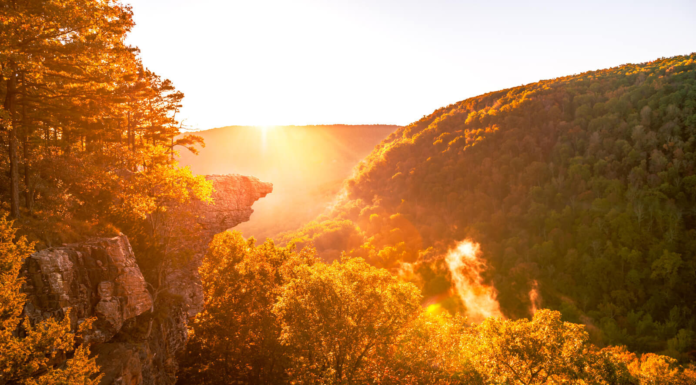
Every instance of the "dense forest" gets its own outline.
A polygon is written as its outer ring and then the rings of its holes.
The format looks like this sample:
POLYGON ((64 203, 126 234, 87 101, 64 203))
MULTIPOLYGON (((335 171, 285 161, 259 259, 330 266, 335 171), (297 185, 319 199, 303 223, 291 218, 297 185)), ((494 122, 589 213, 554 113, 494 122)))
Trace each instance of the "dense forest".
MULTIPOLYGON (((443 108, 392 134, 356 169, 356 176, 346 182, 345 195, 332 214, 284 237, 305 244, 312 241, 323 258, 336 259, 342 251, 393 271, 413 271, 409 277, 427 297, 440 298, 452 293, 450 272, 442 255, 457 242, 467 239, 480 245, 484 281, 495 288, 503 314, 511 318, 526 317, 534 306, 560 310, 564 320, 585 324, 595 343, 602 345, 623 345, 638 352, 661 352, 682 360, 694 360, 696 352, 696 242, 696 55, 692 54, 563 77, 482 95, 443 108), (534 290, 537 304, 530 300, 529 292, 534 290)), ((441 305, 454 312, 466 310, 456 298, 444 298, 441 305)))
POLYGON ((193 135, 179 136, 179 124, 175 119, 184 95, 175 89, 171 81, 163 79, 143 66, 136 47, 127 46, 124 41, 133 24, 131 9, 117 2, 83 1, 48 2, 27 0, 2 4, 3 21, 0 38, 2 77, 0 95, 3 101, 1 120, 3 153, 0 159, 0 195, 3 207, 16 219, 28 225, 22 231, 31 232, 30 239, 44 246, 75 240, 88 231, 109 231, 108 227, 116 221, 144 215, 162 202, 155 202, 153 191, 148 186, 168 177, 194 178, 186 170, 172 171, 173 157, 176 146, 194 147, 201 139, 193 135), (126 204, 116 208, 112 202, 122 199, 126 204))
POLYGON ((330 264, 321 261, 313 248, 277 247, 271 239, 260 245, 236 232, 219 233, 210 245, 201 273, 206 297, 206 308, 194 320, 178 380, 179 384, 452 384, 690 384, 696 380, 696 369, 678 366, 676 358, 650 353, 637 355, 622 347, 599 348, 592 344, 585 326, 563 321, 560 312, 544 309, 537 311, 531 319, 506 320, 492 316, 475 325, 462 315, 422 308, 421 289, 384 269, 372 266, 363 259, 345 257, 330 264))
POLYGON ((212 186, 205 179, 177 166, 174 157, 178 146, 195 150, 201 139, 193 135, 181 136, 176 116, 184 96, 172 83, 143 66, 136 47, 125 45, 126 35, 134 25, 131 8, 115 1, 76 0, 66 1, 19 0, 0 3, 0 148, 0 384, 99 384, 99 370, 81 333, 90 328, 91 321, 81 324, 78 336, 71 328, 69 307, 63 319, 51 319, 32 325, 23 311, 27 295, 23 289, 25 280, 19 276, 24 260, 34 251, 96 236, 113 236, 122 231, 128 235, 154 294, 160 291, 157 279, 167 267, 190 256, 178 246, 197 234, 195 225, 181 208, 194 199, 209 201, 212 186))
MULTIPOLYGON (((561 384, 693 384, 694 311, 694 195, 695 55, 582 74, 484 95, 444 108, 390 135, 357 169, 331 214, 280 240, 259 244, 232 231, 216 235, 199 270, 206 307, 194 316, 181 306, 185 300, 162 280, 176 266, 188 266, 202 233, 193 205, 213 204, 213 183, 176 162, 179 148, 197 152, 204 143, 200 136, 184 134, 178 116, 184 94, 141 63, 138 50, 124 42, 133 25, 132 8, 113 0, 13 0, 0 4, 0 384, 123 384, 123 377, 107 378, 95 355, 101 342, 89 331, 105 317, 101 313, 78 324, 73 312, 84 310, 68 306, 36 323, 28 315, 27 261, 34 255, 69 243, 120 235, 134 260, 148 305, 144 312, 126 320, 134 334, 113 331, 124 345, 142 348, 154 335, 173 352, 180 340, 180 357, 147 355, 147 349, 125 357, 109 356, 119 364, 150 362, 152 370, 177 368, 181 384, 561 384), (457 299, 451 265, 464 263, 446 252, 467 239, 474 271, 499 302, 501 315, 472 322, 465 302, 457 299), (176 322, 190 328, 174 343, 161 325, 176 322)), ((99 282, 98 301, 121 306, 99 282)), ((64 282, 54 276, 42 289, 64 282)), ((178 380, 174 375, 160 378, 168 385, 178 380)), ((94 263, 93 276, 107 268, 94 263)), ((85 286, 79 294, 92 300, 85 286)), ((57 305, 70 299, 50 298, 57 305)))

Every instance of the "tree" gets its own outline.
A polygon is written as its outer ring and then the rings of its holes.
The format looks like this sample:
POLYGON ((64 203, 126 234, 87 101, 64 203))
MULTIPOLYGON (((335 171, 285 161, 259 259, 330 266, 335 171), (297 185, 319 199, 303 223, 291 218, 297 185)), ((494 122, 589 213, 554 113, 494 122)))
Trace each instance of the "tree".
POLYGON ((307 384, 378 384, 382 385, 537 384, 690 384, 696 377, 695 369, 681 367, 670 357, 648 354, 639 357, 622 347, 600 349, 590 344, 585 326, 561 321, 561 312, 540 309, 532 319, 511 320, 489 318, 479 325, 471 324, 463 317, 439 312, 437 306, 422 311, 417 290, 413 285, 402 282, 385 270, 371 266, 358 257, 327 264, 317 261, 314 250, 306 249, 297 254, 291 247, 276 247, 271 240, 257 247, 253 239, 245 240, 238 232, 218 234, 210 247, 204 264, 200 269, 205 291, 205 309, 194 321, 178 381, 183 384, 225 384, 229 383, 268 384, 300 383, 307 384))
POLYGON ((288 370, 289 375, 296 380, 305 383, 359 383, 368 380, 373 375, 367 371, 368 363, 383 353, 384 349, 394 342, 407 323, 416 316, 420 306, 420 293, 414 285, 402 282, 385 270, 372 267, 359 257, 327 264, 300 265, 295 270, 295 278, 284 286, 273 312, 278 316, 282 330, 281 343, 290 349, 291 366, 288 370))
POLYGON ((471 384, 483 384, 484 377, 475 370, 474 362, 477 358, 469 354, 467 342, 471 337, 472 329, 464 317, 450 315, 446 312, 425 311, 405 329, 393 345, 389 347, 387 354, 374 362, 371 371, 377 383, 384 385, 393 384, 416 385, 436 384, 440 385, 471 384))
MULTIPOLYGON (((21 128, 23 137, 27 138, 30 130, 26 114, 31 99, 40 99, 49 104, 71 102, 70 97, 80 96, 91 98, 101 93, 103 87, 111 85, 118 81, 119 64, 130 51, 124 44, 124 35, 133 26, 131 9, 110 0, 104 2, 91 0, 66 0, 51 2, 36 0, 23 0, 3 3, 0 7, 3 22, 0 31, 0 80, 5 86, 2 120, 1 124, 8 133, 10 166, 11 214, 19 218, 19 144, 17 139, 21 128), (21 115, 17 103, 19 94, 22 104, 21 115)), ((70 131, 63 131, 62 135, 68 139, 70 131)), ((29 153, 24 140, 25 156, 29 153)), ((24 158, 26 168, 29 159, 24 158)))
POLYGON ((482 273, 485 283, 495 288, 502 313, 513 320, 530 316, 529 284, 536 281, 545 307, 563 310, 565 318, 586 319, 598 328, 590 334, 595 343, 624 344, 637 352, 663 352, 676 346, 678 351, 670 353, 680 360, 693 360, 694 340, 669 346, 680 331, 696 332, 693 316, 696 310, 696 264, 692 251, 696 245, 696 179, 694 172, 696 121, 694 94, 696 87, 696 53, 548 80, 470 98, 437 110, 390 135, 361 163, 346 184, 346 195, 318 222, 297 231, 298 238, 311 234, 323 259, 345 252, 396 272, 408 270, 424 292, 453 281, 438 264, 451 245, 468 238, 480 243, 487 269, 482 273), (334 232, 332 223, 341 221, 343 227, 358 229, 354 234, 334 232), (415 231, 407 231, 401 223, 409 223, 415 231), (398 223, 385 218, 403 217, 398 223))
MULTIPOLYGON (((71 332, 69 314, 61 321, 49 319, 32 326, 28 319, 22 319, 21 315, 26 298, 20 291, 23 279, 18 276, 23 259, 28 257, 34 247, 23 238, 15 239, 16 230, 8 220, 6 215, 1 215, 0 220, 0 352, 0 384, 17 383, 30 385, 47 384, 95 385, 99 383, 98 369, 93 358, 89 358, 89 348, 83 344, 75 348, 75 334, 71 332), (65 355, 73 356, 66 360, 65 355)), ((91 324, 88 322, 80 326, 82 331, 91 324)))
POLYGON ((257 247, 253 238, 247 241, 237 232, 225 232, 217 235, 211 243, 204 263, 200 269, 206 301, 204 311, 196 316, 190 330, 190 337, 179 378, 181 384, 227 384, 235 382, 253 384, 280 384, 289 381, 285 370, 290 363, 287 354, 288 348, 280 343, 281 328, 272 308, 281 289, 294 275, 294 266, 311 266, 315 261, 314 252, 307 248, 296 254, 293 247, 283 248, 276 247, 271 240, 257 247))
MULTIPOLYGON (((20 215, 20 201, 23 197, 29 215, 38 210, 43 222, 60 222, 66 217, 102 224, 113 218, 108 218, 109 195, 114 195, 119 186, 119 170, 136 172, 155 163, 173 165, 174 146, 182 146, 195 152, 195 145, 201 144, 201 138, 194 135, 180 135, 180 124, 175 120, 184 95, 175 89, 172 82, 145 68, 137 56, 138 50, 125 44, 125 37, 134 25, 130 7, 113 0, 64 0, 48 2, 39 0, 20 0, 0 4, 0 97, 3 101, 0 111, 0 132, 7 149, 7 184, 0 185, 0 194, 10 202, 10 212, 15 218, 20 215), (167 150, 167 162, 152 158, 150 148, 160 146, 167 150), (22 165, 24 178, 19 178, 22 165)), ((46 246, 52 243, 53 239, 41 239, 46 246)), ((51 231, 35 231, 45 235, 51 231)))
POLYGON ((112 216, 129 235, 137 254, 139 265, 148 279, 156 305, 159 294, 171 288, 164 284, 167 273, 188 263, 193 256, 191 245, 198 244, 202 229, 192 208, 198 203, 212 204, 213 184, 201 175, 195 176, 188 167, 177 167, 176 161, 170 160, 167 147, 146 145, 141 151, 147 161, 141 171, 133 173, 121 171, 124 175, 115 198, 120 204, 112 206, 112 216))
POLYGON ((692 364, 686 367, 680 367, 675 359, 665 356, 649 353, 638 356, 634 353, 630 352, 624 347, 609 347, 600 351, 607 356, 613 361, 626 366, 632 378, 631 383, 643 385, 683 385, 696 383, 696 369, 692 364))
POLYGON ((589 382, 599 384, 622 383, 630 383, 630 377, 624 365, 614 363, 610 358, 596 352, 589 342, 589 337, 583 326, 561 321, 561 313, 544 309, 537 312, 531 321, 526 319, 509 321, 498 318, 489 318, 475 328, 471 338, 467 341, 467 348, 476 369, 485 378, 486 384, 497 384, 501 383, 526 385, 537 384, 584 384, 589 382))

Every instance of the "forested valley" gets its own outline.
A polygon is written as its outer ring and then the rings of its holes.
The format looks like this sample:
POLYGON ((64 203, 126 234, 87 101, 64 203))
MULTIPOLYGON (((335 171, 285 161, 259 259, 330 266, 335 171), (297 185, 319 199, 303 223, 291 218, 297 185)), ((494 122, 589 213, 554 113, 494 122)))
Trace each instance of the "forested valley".
POLYGON ((202 270, 208 298, 233 296, 234 301, 216 302, 194 323, 189 358, 203 363, 181 377, 221 383, 225 369, 251 376, 288 376, 301 379, 299 383, 638 383, 693 383, 694 335, 694 207, 695 199, 694 153, 696 122, 696 58, 695 54, 564 77, 483 95, 451 105, 394 132, 361 163, 330 211, 298 230, 283 234, 274 242, 244 248, 240 235, 220 236, 211 247, 208 258, 225 260, 222 270, 202 270), (220 334, 237 346, 265 346, 269 354, 233 349, 221 345, 220 334), (387 340, 379 328, 402 322, 403 328, 387 340), (393 282, 379 289, 375 275, 390 271, 393 282), (252 302, 259 307, 255 319, 244 318, 246 306, 252 302), (405 281, 418 288, 416 299, 401 288, 405 281), (286 264, 308 264, 288 275, 286 264), (223 351, 231 354, 224 363, 212 360, 223 351), (388 302, 396 296, 404 299, 398 308, 388 302), (307 245, 317 252, 307 261, 307 245), (329 325, 316 326, 319 319, 330 319, 329 325), (228 329, 230 318, 241 326, 228 329), (262 287, 246 287, 256 279, 262 287), (400 317, 411 310, 414 318, 400 317))
MULTIPOLYGON (((359 169, 355 178, 347 181, 347 196, 326 222, 309 225, 298 234, 300 240, 314 239, 319 251, 333 256, 332 243, 323 244, 322 237, 337 237, 345 242, 341 247, 379 267, 394 269, 405 263, 411 264, 425 295, 437 295, 447 289, 443 263, 430 258, 466 238, 480 244, 486 265, 485 278, 496 289, 503 312, 513 318, 526 316, 532 304, 527 294, 536 284, 544 307, 560 310, 567 321, 579 322, 587 316, 603 343, 625 345, 636 351, 669 351, 674 357, 688 356, 694 347, 694 253, 696 178, 694 166, 696 138, 696 58, 693 54, 565 77, 483 95, 448 106, 389 136, 359 169)), ((458 304, 449 302, 450 310, 456 310, 458 304)))
MULTIPOLYGON (((240 197, 222 195, 240 179, 229 179, 225 186, 178 164, 179 151, 205 151, 202 137, 186 133, 177 117, 185 95, 142 63, 138 50, 124 40, 134 25, 132 8, 114 0, 13 0, 0 5, 0 384, 691 384, 696 382, 696 259, 696 169, 696 54, 679 56, 554 79, 482 95, 440 109, 389 135, 358 165, 329 209, 314 221, 261 243, 230 230, 218 233, 198 258, 196 250, 214 228, 204 216, 226 204, 236 208, 240 197), (201 289, 203 305, 199 310, 176 282, 201 289), (180 274, 193 265, 195 282, 189 285, 180 274)), ((269 193, 267 184, 246 178, 242 189, 256 189, 238 224, 256 200, 269 193)))

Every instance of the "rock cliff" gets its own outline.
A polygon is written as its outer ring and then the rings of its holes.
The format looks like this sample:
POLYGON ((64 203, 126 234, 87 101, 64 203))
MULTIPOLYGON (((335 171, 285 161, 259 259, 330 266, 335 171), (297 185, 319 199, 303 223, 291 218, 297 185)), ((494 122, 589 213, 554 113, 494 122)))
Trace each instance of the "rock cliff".
POLYGON ((169 288, 169 292, 179 296, 184 299, 184 308, 190 318, 203 309, 204 300, 200 277, 198 271, 207 246, 215 235, 249 220, 253 211, 251 207, 254 202, 272 192, 274 186, 270 183, 260 182, 257 178, 237 175, 207 175, 206 179, 213 182, 214 188, 212 205, 198 201, 193 203, 190 210, 198 219, 198 223, 202 226, 201 234, 196 243, 190 246, 195 252, 191 261, 186 268, 169 271, 165 279, 169 288))
POLYGON ((112 238, 91 239, 83 243, 65 245, 38 251, 25 260, 23 272, 26 278, 25 291, 28 295, 24 313, 33 321, 70 314, 73 330, 87 318, 97 318, 93 328, 84 338, 91 343, 104 376, 101 384, 174 384, 177 367, 176 356, 186 342, 188 320, 203 308, 203 299, 200 278, 197 271, 208 244, 215 235, 250 219, 254 202, 272 192, 272 184, 261 182, 256 178, 237 175, 212 175, 206 177, 214 183, 213 203, 194 202, 189 208, 202 228, 200 236, 189 248, 195 256, 187 266, 167 271, 165 291, 153 297, 152 286, 145 279, 127 237, 122 234, 112 238))
POLYGON ((125 322, 151 309, 153 305, 152 298, 146 287, 146 283, 136 261, 126 236, 122 235, 112 238, 95 239, 81 244, 67 245, 63 247, 45 249, 35 253, 25 260, 25 290, 30 294, 24 312, 33 321, 40 321, 49 317, 62 317, 69 309, 74 328, 81 319, 97 317, 95 331, 86 337, 92 342, 99 343, 111 340, 122 327, 125 322))
POLYGON ((257 178, 237 175, 207 175, 206 179, 213 182, 214 190, 212 196, 214 204, 210 205, 200 202, 194 202, 193 211, 199 217, 199 221, 204 229, 204 238, 211 239, 214 235, 238 225, 243 222, 249 221, 250 217, 253 212, 252 206, 254 202, 272 192, 274 186, 270 183, 260 182, 257 178))

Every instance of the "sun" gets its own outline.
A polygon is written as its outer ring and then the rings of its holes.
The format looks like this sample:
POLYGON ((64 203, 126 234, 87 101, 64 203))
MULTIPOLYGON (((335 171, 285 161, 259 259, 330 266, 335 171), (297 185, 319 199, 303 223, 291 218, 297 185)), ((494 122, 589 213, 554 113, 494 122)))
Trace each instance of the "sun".
POLYGON ((275 126, 269 125, 263 125, 256 128, 259 128, 262 132, 263 134, 267 134, 271 129, 275 128, 275 126))
POLYGON ((268 140, 267 135, 268 137, 268 133, 277 126, 267 125, 262 125, 260 126, 256 126, 261 132, 261 151, 262 153, 266 153, 268 144, 267 145, 268 140))

